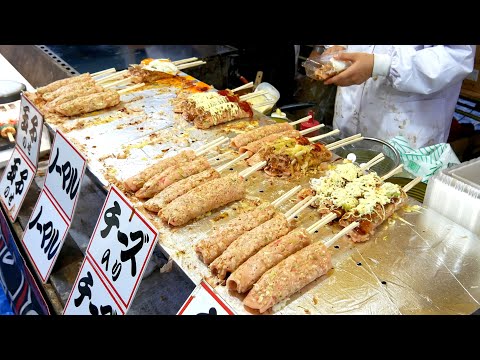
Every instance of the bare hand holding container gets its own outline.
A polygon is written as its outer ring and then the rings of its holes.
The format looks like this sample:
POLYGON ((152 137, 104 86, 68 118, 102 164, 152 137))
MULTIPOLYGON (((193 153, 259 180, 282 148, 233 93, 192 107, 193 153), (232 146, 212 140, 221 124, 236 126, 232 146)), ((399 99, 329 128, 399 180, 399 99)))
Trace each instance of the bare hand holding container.
POLYGON ((337 51, 326 55, 314 56, 308 59, 302 64, 306 71, 306 75, 311 78, 315 80, 319 80, 323 81, 338 74, 348 68, 352 63, 348 61, 344 61, 336 60, 334 56, 343 52, 344 51, 337 51))

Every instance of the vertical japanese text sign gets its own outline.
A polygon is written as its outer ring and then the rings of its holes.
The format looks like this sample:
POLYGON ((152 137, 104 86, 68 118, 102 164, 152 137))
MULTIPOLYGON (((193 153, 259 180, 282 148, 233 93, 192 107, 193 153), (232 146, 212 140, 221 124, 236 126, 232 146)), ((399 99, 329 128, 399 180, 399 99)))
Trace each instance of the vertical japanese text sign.
POLYGON ((196 287, 187 300, 183 305, 177 314, 178 315, 234 315, 233 309, 228 306, 213 289, 209 284, 202 280, 200 284, 196 287))
POLYGON ((36 169, 38 164, 38 160, 44 119, 40 112, 36 108, 22 93, 20 107, 20 115, 16 137, 16 144, 29 160, 32 166, 36 169))
POLYGON ((38 157, 43 126, 43 117, 37 109, 22 94, 21 98, 20 109, 19 123, 17 127, 16 145, 9 161, 2 175, 0 182, 0 200, 12 220, 15 221, 22 204, 35 175, 38 163, 38 157))
POLYGON ((65 137, 61 132, 57 131, 52 147, 44 186, 25 230, 22 242, 37 271, 44 282, 47 280, 60 251, 71 223, 85 170, 86 160, 65 137))
POLYGON ((126 313, 132 302, 147 264, 157 241, 158 232, 132 205, 128 200, 115 186, 111 186, 88 246, 86 257, 66 305, 64 314, 81 314, 96 313, 95 307, 103 307, 104 312, 122 314, 126 313), (74 299, 85 299, 86 306, 82 301, 74 299), (93 312, 90 304, 94 305, 93 312))

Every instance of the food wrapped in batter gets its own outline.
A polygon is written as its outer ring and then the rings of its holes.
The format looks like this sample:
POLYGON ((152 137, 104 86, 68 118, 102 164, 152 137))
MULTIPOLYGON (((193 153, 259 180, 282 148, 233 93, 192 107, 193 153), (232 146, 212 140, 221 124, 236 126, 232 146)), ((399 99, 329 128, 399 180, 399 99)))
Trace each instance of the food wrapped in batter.
POLYGON ((284 131, 294 130, 293 126, 286 122, 282 122, 284 123, 279 123, 265 126, 255 129, 239 135, 232 139, 230 144, 232 147, 239 148, 248 144, 266 137, 272 134, 286 132, 284 131))
POLYGON ((240 147, 239 150, 240 153, 250 152, 252 155, 258 152, 261 148, 269 143, 276 141, 277 139, 286 137, 293 138, 301 137, 300 131, 295 130, 288 130, 286 131, 272 134, 243 146, 240 147))
POLYGON ((181 164, 175 165, 166 169, 162 172, 149 179, 135 194, 139 198, 151 198, 169 186, 176 182, 203 171, 212 168, 206 158, 201 156, 197 158, 193 161, 181 164))
POLYGON ((245 306, 263 313, 276 304, 286 299, 307 285, 321 276, 327 273, 332 266, 330 253, 324 244, 320 242, 316 242, 306 247, 291 255, 263 274, 245 298, 243 302, 245 306))
POLYGON ((187 193, 174 200, 163 209, 159 214, 162 219, 167 223, 174 226, 181 226, 201 215, 218 208, 245 197, 246 191, 245 180, 236 174, 235 172, 224 177, 212 180, 193 189, 187 193))
POLYGON ((158 59, 148 62, 143 62, 139 65, 133 65, 128 69, 129 75, 133 83, 148 83, 163 79, 169 78, 177 75, 179 72, 178 68, 168 59, 158 59))
POLYGON ((221 279, 225 279, 228 273, 235 271, 240 265, 266 245, 275 240, 287 234, 290 230, 290 225, 285 216, 278 213, 274 217, 248 232, 243 234, 237 239, 218 257, 211 263, 209 267, 214 275, 221 279))
POLYGON ((198 104, 208 103, 214 100, 219 99, 226 100, 222 96, 218 94, 218 92, 213 91, 209 92, 199 93, 190 94, 189 96, 180 98, 174 99, 174 112, 179 113, 184 113, 188 109, 193 106, 194 107, 198 104))
POLYGON ((331 160, 332 154, 324 145, 319 143, 311 144, 308 139, 303 137, 295 138, 282 137, 273 142, 268 143, 258 151, 263 160, 268 161, 264 169, 267 174, 271 176, 297 176, 305 173, 310 170, 317 168, 323 163, 331 160))
POLYGON ((109 89, 102 92, 79 97, 75 99, 64 103, 56 107, 55 106, 55 111, 63 115, 68 116, 73 116, 87 113, 111 107, 118 105, 120 102, 120 98, 119 94, 115 91, 109 89))
POLYGON ((130 190, 134 192, 138 190, 153 176, 162 172, 166 169, 172 166, 189 162, 196 159, 197 156, 193 150, 185 150, 174 156, 165 158, 164 158, 159 161, 141 172, 127 179, 124 183, 126 187, 130 190))
POLYGON ((45 101, 50 102, 61 96, 69 93, 73 91, 76 91, 83 88, 94 87, 96 84, 94 80, 92 79, 87 79, 87 80, 80 82, 76 82, 63 86, 52 92, 48 92, 43 94, 42 97, 45 101))
POLYGON ((220 173, 212 168, 193 175, 181 180, 171 185, 144 203, 144 207, 148 210, 157 213, 165 206, 178 197, 199 186, 209 181, 220 177, 220 173))
POLYGON ((273 206, 269 205, 267 206, 261 205, 254 210, 242 214, 232 220, 214 232, 208 237, 198 242, 195 249, 197 253, 204 263, 208 265, 225 251, 232 242, 242 235, 269 220, 274 216, 275 210, 273 206))
POLYGON ((98 85, 88 83, 88 85, 70 91, 57 97, 48 103, 47 107, 53 110, 55 107, 64 103, 75 99, 82 96, 103 92, 105 89, 98 85))
POLYGON ((45 86, 36 89, 36 93, 40 95, 42 95, 49 92, 52 92, 66 85, 78 82, 81 82, 92 79, 91 75, 89 73, 85 73, 80 75, 55 81, 45 86))
POLYGON ((280 238, 272 242, 263 248, 257 253, 248 259, 231 274, 227 281, 227 285, 229 289, 242 293, 247 292, 260 277, 268 270, 284 259, 312 243, 312 239, 309 233, 303 228, 297 228, 280 238))
POLYGON ((358 205, 352 208, 343 214, 339 222, 341 226, 345 227, 354 222, 359 222, 359 226, 348 234, 352 241, 357 242, 366 242, 380 225, 405 203, 408 197, 398 185, 387 182, 372 190, 366 192, 363 197, 358 199, 358 205))
POLYGON ((194 121, 194 125, 200 129, 207 129, 213 126, 223 123, 239 119, 253 117, 253 111, 250 105, 246 102, 229 102, 222 104, 218 105, 211 108, 202 115, 197 116, 194 121))

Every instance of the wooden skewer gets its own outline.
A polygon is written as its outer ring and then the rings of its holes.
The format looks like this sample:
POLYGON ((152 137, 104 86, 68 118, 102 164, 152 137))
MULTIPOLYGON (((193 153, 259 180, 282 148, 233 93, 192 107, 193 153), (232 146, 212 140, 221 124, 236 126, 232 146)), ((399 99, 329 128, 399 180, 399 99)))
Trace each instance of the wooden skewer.
POLYGON ((366 170, 364 169, 368 169, 373 166, 374 162, 376 164, 378 159, 383 160, 384 158, 384 154, 382 153, 380 153, 366 163, 362 164, 360 164, 360 168, 366 170))
POLYGON ((319 135, 315 137, 309 138, 310 142, 314 142, 329 136, 334 135, 340 132, 340 130, 336 129, 327 133, 319 135))
POLYGON ((228 158, 235 154, 232 152, 225 152, 227 153, 212 155, 206 160, 211 161, 219 161, 224 160, 227 158, 228 158))
POLYGON ((110 68, 102 71, 96 72, 91 74, 92 77, 96 77, 108 74, 115 73, 116 71, 116 69, 114 68, 110 68))
POLYGON ((338 217, 337 216, 335 213, 329 213, 321 218, 320 220, 316 222, 306 229, 308 233, 312 234, 316 231, 321 227, 329 223, 338 217))
POLYGON ((299 208, 297 210, 293 212, 287 217, 287 221, 291 221, 292 220, 296 217, 302 212, 315 201, 317 197, 315 196, 313 197, 312 197, 299 208))
POLYGON ((10 142, 13 143, 15 142, 15 140, 11 132, 8 132, 7 135, 10 142))
POLYGON ((118 78, 122 78, 127 72, 128 74, 128 70, 124 70, 115 73, 111 75, 106 76, 95 82, 99 85, 114 80, 118 78))
POLYGON ((357 222, 353 222, 343 229, 332 238, 329 240, 325 242, 326 247, 330 247, 332 245, 339 239, 358 226, 359 226, 359 223, 357 222))
POLYGON ((111 83, 107 85, 102 85, 103 87, 107 89, 112 88, 118 86, 126 85, 132 82, 130 78, 125 78, 111 83))
POLYGON ((117 91, 120 95, 136 89, 145 86, 145 83, 141 83, 139 84, 133 85, 124 89, 117 91))
POLYGON ((310 115, 307 116, 293 122, 290 122, 290 125, 294 126, 295 125, 305 122, 311 119, 313 117, 310 115))
POLYGON ((199 151, 196 151, 197 156, 203 155, 204 154, 216 147, 230 140, 228 139, 230 138, 224 138, 215 142, 210 143, 210 145, 199 151))
POLYGON ((285 216, 289 216, 293 213, 297 211, 299 209, 306 203, 310 201, 313 197, 314 196, 310 195, 303 199, 287 211, 286 210, 285 216))
POLYGON ((294 195, 299 191, 300 191, 302 187, 301 185, 297 185, 297 186, 293 188, 275 200, 271 203, 272 206, 277 207, 281 205, 283 203, 289 198, 294 195))
POLYGON ((343 139, 333 143, 326 145, 326 147, 328 150, 332 150, 337 148, 365 139, 360 135, 362 134, 357 134, 344 139, 343 139))
POLYGON ((419 176, 404 186, 403 189, 404 192, 408 192, 410 190, 417 184, 421 182, 422 178, 423 177, 419 176))
POLYGON ((183 64, 198 60, 198 58, 196 57, 190 57, 192 58, 188 58, 175 61, 172 61, 173 64, 177 66, 183 64))
POLYGON ((238 162, 247 158, 248 158, 249 154, 248 153, 244 153, 242 154, 236 158, 220 166, 216 169, 219 173, 220 172, 230 167, 238 162))
POLYGON ((247 169, 246 169, 239 173, 239 177, 240 176, 245 179, 254 173, 258 170, 265 166, 268 163, 265 161, 261 161, 263 162, 260 162, 247 169))
POLYGON ((361 168, 364 170, 367 170, 376 165, 386 159, 384 158, 386 157, 381 157, 383 158, 378 159, 367 166, 361 168))
POLYGON ((238 87, 231 90, 233 92, 235 92, 246 89, 253 87, 253 82, 250 82, 248 83, 238 87))
POLYGON ((386 174, 381 177, 382 180, 384 181, 394 175, 402 171, 403 167, 403 164, 401 164, 386 174))
POLYGON ((263 95, 267 93, 267 91, 263 90, 261 91, 255 92, 248 94, 247 94, 240 96, 240 100, 244 101, 249 100, 252 98, 263 95))
POLYGON ((177 66, 177 69, 180 70, 181 70, 206 64, 206 62, 204 61, 194 61, 196 62, 192 62, 177 66))
POLYGON ((319 125, 312 127, 311 128, 300 131, 301 136, 302 135, 305 135, 309 133, 313 132, 325 126, 324 124, 319 124, 319 125))
POLYGON ((209 146, 212 144, 213 144, 225 138, 225 136, 221 136, 221 137, 215 139, 201 146, 195 150, 196 152, 200 151, 209 146))

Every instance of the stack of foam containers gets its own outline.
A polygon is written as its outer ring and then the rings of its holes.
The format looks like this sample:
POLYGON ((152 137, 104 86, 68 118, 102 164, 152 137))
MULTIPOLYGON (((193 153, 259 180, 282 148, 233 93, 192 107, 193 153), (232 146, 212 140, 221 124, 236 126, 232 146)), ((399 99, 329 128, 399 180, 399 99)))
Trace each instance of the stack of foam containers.
POLYGON ((443 170, 430 178, 426 191, 424 202, 425 205, 467 229, 480 236, 480 157, 443 170))

